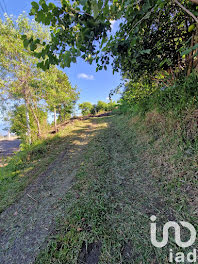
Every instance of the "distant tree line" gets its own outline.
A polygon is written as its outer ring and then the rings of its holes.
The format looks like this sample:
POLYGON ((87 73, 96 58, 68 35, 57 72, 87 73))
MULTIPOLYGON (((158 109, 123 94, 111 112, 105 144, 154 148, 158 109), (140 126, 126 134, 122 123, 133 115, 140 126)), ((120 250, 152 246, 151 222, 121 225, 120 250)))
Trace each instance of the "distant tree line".
POLYGON ((108 103, 99 100, 96 105, 89 102, 84 102, 80 104, 79 105, 79 109, 80 109, 83 116, 90 115, 95 115, 101 112, 106 112, 111 111, 115 109, 117 105, 116 102, 112 101, 111 101, 108 103))

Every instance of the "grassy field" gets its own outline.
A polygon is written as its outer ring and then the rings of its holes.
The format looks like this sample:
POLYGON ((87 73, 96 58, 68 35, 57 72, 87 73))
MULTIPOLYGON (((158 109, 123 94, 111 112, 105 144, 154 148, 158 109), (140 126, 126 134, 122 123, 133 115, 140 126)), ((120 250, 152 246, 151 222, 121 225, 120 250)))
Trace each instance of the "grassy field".
MULTIPOLYGON (((175 136, 174 131, 161 132, 160 123, 153 125, 148 118, 143 122, 137 118, 124 116, 101 117, 100 121, 108 124, 107 128, 102 130, 99 135, 95 136, 89 144, 83 157, 73 186, 67 194, 62 202, 65 206, 64 216, 57 221, 57 231, 50 237, 47 247, 37 258, 37 264, 60 263, 99 263, 103 264, 134 263, 158 263, 163 264, 168 263, 168 251, 170 247, 175 252, 182 250, 175 245, 172 235, 167 247, 160 249, 155 248, 150 241, 150 218, 153 214, 157 216, 159 235, 163 224, 170 220, 179 221, 184 220, 192 223, 197 229, 197 206, 196 202, 197 179, 195 173, 197 169, 196 152, 187 155, 186 150, 180 142, 180 138, 175 136)), ((188 234, 183 233, 183 237, 188 234)))

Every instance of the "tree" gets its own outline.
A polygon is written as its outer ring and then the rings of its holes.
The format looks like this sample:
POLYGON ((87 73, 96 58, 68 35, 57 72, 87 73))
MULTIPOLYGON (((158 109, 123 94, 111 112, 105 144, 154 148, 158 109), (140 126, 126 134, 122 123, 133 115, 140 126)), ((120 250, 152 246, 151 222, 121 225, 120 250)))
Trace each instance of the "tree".
MULTIPOLYGON (((24 143, 25 143, 27 138, 26 135, 27 131, 26 112, 26 107, 23 103, 22 105, 15 105, 14 109, 10 113, 9 120, 11 127, 10 126, 10 131, 14 133, 21 138, 24 143)), ((36 140, 37 138, 37 125, 35 121, 35 119, 32 112, 30 112, 29 119, 30 117, 30 121, 29 123, 32 133, 32 140, 36 140)), ((41 108, 37 109, 38 113, 38 117, 43 126, 47 126, 47 112, 44 112, 41 108)))
POLYGON ((93 107, 93 105, 89 102, 84 102, 80 104, 79 105, 79 109, 80 107, 83 116, 88 115, 90 114, 93 107))
POLYGON ((93 115, 96 115, 97 113, 97 105, 95 104, 93 104, 92 108, 90 113, 93 115))
POLYGON ((114 101, 110 100, 110 103, 109 101, 107 109, 108 111, 112 111, 117 107, 117 103, 114 101))
MULTIPOLYGON (((50 24, 55 28, 51 31, 52 39, 50 43, 44 46, 42 53, 37 53, 38 56, 43 56, 44 60, 41 66, 45 68, 51 64, 58 63, 63 67, 69 67, 71 62, 76 62, 76 57, 80 56, 91 64, 94 59, 97 63, 97 71, 106 68, 109 63, 109 54, 114 58, 112 64, 114 72, 120 70, 129 78, 139 77, 143 75, 151 75, 160 69, 171 72, 175 68, 183 67, 184 61, 180 56, 181 52, 186 50, 192 37, 191 47, 195 53, 196 47, 193 45, 197 43, 193 36, 197 35, 196 18, 196 5, 191 2, 183 0, 179 2, 177 1, 165 1, 161 0, 155 1, 130 1, 125 0, 107 1, 75 1, 71 2, 62 0, 60 5, 56 5, 51 3, 47 4, 45 0, 43 0, 38 3, 32 1, 32 7, 31 14, 35 16, 36 21, 40 22, 46 25, 50 24), (122 20, 115 35, 107 34, 110 30, 110 20, 122 20)), ((189 68, 192 64, 192 56, 187 56, 189 52, 186 54, 185 65, 189 68)), ((30 45, 35 42, 42 43, 38 39, 29 41, 30 45)))
POLYGON ((37 81, 38 85, 38 86, 42 87, 40 91, 41 92, 41 96, 45 101, 47 104, 48 111, 49 110, 54 112, 54 127, 56 132, 57 130, 57 112, 59 113, 60 117, 60 118, 65 116, 67 108, 70 112, 72 108, 74 103, 78 98, 79 96, 79 92, 77 91, 77 87, 72 87, 67 75, 63 72, 59 70, 55 67, 51 67, 50 69, 42 73, 42 79, 37 81))
MULTIPOLYGON (((39 60, 33 56, 32 51, 24 49, 23 42, 20 35, 25 33, 28 36, 39 36, 40 39, 47 40, 49 39, 49 31, 45 28, 41 26, 33 21, 31 21, 24 15, 20 15, 16 21, 11 17, 5 16, 5 21, 0 20, 0 67, 2 71, 0 84, 2 81, 3 85, 1 87, 1 94, 3 94, 4 98, 16 100, 23 100, 25 107, 27 130, 29 145, 31 141, 30 112, 32 112, 36 122, 38 130, 38 137, 41 133, 40 128, 39 119, 37 115, 37 105, 38 97, 33 85, 33 80, 40 77, 42 70, 36 67, 39 60)), ((37 46, 37 51, 39 51, 41 47, 37 46)), ((30 49, 33 49, 32 45, 30 49)))
POLYGON ((71 118, 71 116, 74 112, 74 108, 76 101, 71 101, 71 102, 60 105, 58 109, 58 120, 60 123, 66 120, 71 118))
POLYGON ((93 1, 71 1, 61 0, 60 4, 56 5, 51 3, 47 4, 45 0, 42 0, 38 3, 32 1, 32 7, 31 14, 35 16, 36 21, 40 22, 46 25, 51 24, 52 28, 51 32, 52 38, 48 44, 44 44, 38 39, 30 39, 24 36, 24 41, 31 45, 37 43, 44 46, 41 52, 36 52, 36 56, 44 58, 40 66, 44 69, 49 67, 50 64, 58 64, 62 67, 70 67, 71 62, 76 62, 76 58, 80 57, 91 64, 95 60, 97 65, 96 71, 106 69, 110 62, 110 55, 112 59, 113 72, 120 71, 127 82, 125 88, 124 98, 131 102, 137 100, 144 98, 148 98, 156 89, 160 90, 162 86, 172 85, 181 75, 189 76, 192 71, 198 66, 198 43, 197 0, 179 0, 167 1, 161 0, 139 1, 135 0, 129 1, 125 0, 93 1), (118 27, 117 31, 113 36, 111 33, 110 20, 118 21, 118 27))
MULTIPOLYGON (((62 109, 66 109, 66 107, 77 100, 79 94, 76 87, 72 87, 66 74, 60 70, 53 66, 48 70, 44 72, 42 69, 37 67, 41 60, 34 56, 30 50, 24 49, 23 42, 20 35, 25 34, 33 37, 37 36, 46 41, 49 41, 49 30, 45 27, 40 26, 39 24, 29 20, 25 15, 20 15, 16 21, 11 17, 5 16, 5 22, 0 20, 0 66, 2 74, 1 73, 0 80, 1 87, 0 94, 2 95, 2 99, 17 101, 25 107, 26 122, 27 136, 29 144, 31 144, 32 138, 31 116, 33 117, 37 128, 37 136, 41 137, 41 127, 39 115, 40 111, 40 105, 46 104, 48 109, 55 112, 55 130, 56 128, 56 112, 62 109)), ((35 50, 35 44, 32 44, 30 49, 39 52, 42 47, 38 45, 35 50)))
POLYGON ((102 101, 98 101, 97 104, 96 108, 97 112, 103 111, 107 111, 108 109, 108 104, 107 103, 102 101))

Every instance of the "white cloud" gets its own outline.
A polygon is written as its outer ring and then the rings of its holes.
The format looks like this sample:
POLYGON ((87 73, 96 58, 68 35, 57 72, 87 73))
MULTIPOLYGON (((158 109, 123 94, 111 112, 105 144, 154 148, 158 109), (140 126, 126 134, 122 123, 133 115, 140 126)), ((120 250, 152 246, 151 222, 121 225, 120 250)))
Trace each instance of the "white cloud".
POLYGON ((110 20, 111 26, 112 31, 116 22, 115 20, 110 20))
POLYGON ((94 80, 94 76, 93 75, 89 75, 84 73, 80 73, 79 75, 78 73, 78 78, 80 78, 88 80, 94 80))

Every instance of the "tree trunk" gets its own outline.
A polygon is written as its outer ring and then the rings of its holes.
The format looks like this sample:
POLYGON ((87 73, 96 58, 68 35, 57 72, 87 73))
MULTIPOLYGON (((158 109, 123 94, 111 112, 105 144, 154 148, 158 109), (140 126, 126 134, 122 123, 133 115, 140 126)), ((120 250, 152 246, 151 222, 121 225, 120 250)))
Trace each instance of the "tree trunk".
POLYGON ((59 111, 59 116, 60 120, 59 118, 60 122, 63 122, 63 118, 61 108, 61 106, 59 106, 58 113, 59 111))
POLYGON ((198 4, 198 0, 189 0, 192 2, 196 4, 198 4))
MULTIPOLYGON (((198 62, 198 47, 195 51, 195 54, 197 54, 195 60, 194 61, 193 68, 195 68, 195 70, 198 70, 197 68, 198 62)), ((198 42, 198 22, 196 25, 196 32, 194 40, 195 38, 195 44, 197 44, 198 42)))
POLYGON ((28 143, 30 146, 31 142, 31 131, 30 124, 29 109, 29 101, 27 97, 27 95, 25 95, 25 104, 26 118, 27 132, 28 143))
POLYGON ((33 107, 30 106, 31 110, 35 120, 37 127, 37 137, 40 138, 41 137, 41 133, 40 124, 39 120, 33 108, 33 107))
POLYGON ((54 107, 54 127, 56 133, 57 131, 57 126, 56 113, 56 107, 54 107))

